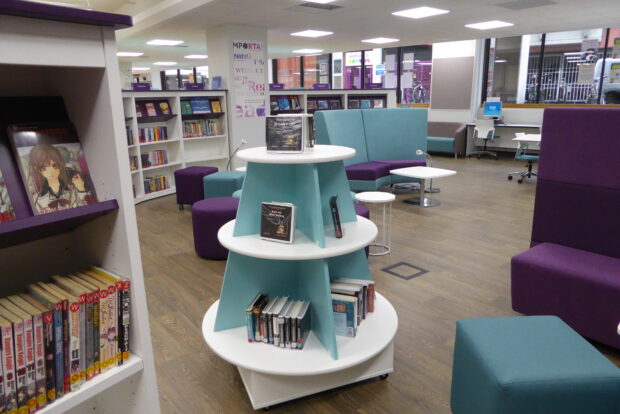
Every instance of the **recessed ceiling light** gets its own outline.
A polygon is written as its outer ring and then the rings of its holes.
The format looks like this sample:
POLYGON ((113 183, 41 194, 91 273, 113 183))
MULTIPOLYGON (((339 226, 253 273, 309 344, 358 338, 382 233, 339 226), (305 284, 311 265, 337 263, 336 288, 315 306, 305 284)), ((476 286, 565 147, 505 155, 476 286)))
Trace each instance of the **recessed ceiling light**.
POLYGON ((149 45, 162 46, 176 46, 183 43, 185 42, 181 40, 172 40, 158 39, 154 39, 146 43, 149 45))
POLYGON ((208 55, 198 54, 192 54, 184 56, 184 58, 191 59, 207 59, 208 57, 208 55))
POLYGON ((305 54, 309 54, 320 53, 324 51, 321 49, 299 49, 297 50, 293 50, 293 53, 305 54))
POLYGON ((326 4, 334 1, 336 0, 302 0, 305 2, 315 3, 322 4, 326 4))
POLYGON ((399 39, 381 37, 377 37, 377 38, 362 40, 362 42, 366 43, 383 44, 395 42, 399 41, 399 39))
POLYGON ((158 62, 154 62, 153 65, 162 66, 172 66, 177 65, 177 62, 167 61, 160 61, 158 62))
POLYGON ((495 60, 494 63, 505 63, 508 61, 504 59, 498 59, 500 60, 495 60))
POLYGON ((144 53, 142 52, 117 52, 117 56, 122 57, 138 57, 144 55, 144 53))
POLYGON ((204 71, 208 70, 208 66, 198 66, 197 68, 196 66, 196 70, 200 71, 204 71))
POLYGON ((132 71, 146 71, 150 70, 150 68, 146 67, 134 67, 133 66, 132 71))
POLYGON ((471 24, 466 24, 465 27, 481 30, 487 30, 497 28, 513 26, 515 24, 496 20, 492 20, 494 21, 489 21, 471 24))
POLYGON ((440 9, 429 7, 423 6, 425 7, 419 7, 400 11, 394 12, 391 14, 398 16, 411 18, 416 19, 424 18, 437 15, 449 13, 449 10, 440 9))
POLYGON ((296 33, 291 33, 292 36, 297 36, 315 38, 331 35, 333 34, 333 32, 316 30, 304 30, 306 31, 294 32, 296 33))

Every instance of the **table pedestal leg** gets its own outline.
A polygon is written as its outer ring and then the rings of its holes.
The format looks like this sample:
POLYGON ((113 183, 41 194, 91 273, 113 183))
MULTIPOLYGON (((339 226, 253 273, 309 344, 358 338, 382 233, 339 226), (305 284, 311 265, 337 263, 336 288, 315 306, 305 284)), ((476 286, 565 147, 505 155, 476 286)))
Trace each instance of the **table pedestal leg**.
POLYGON ((420 189, 420 194, 419 198, 413 198, 404 200, 404 202, 409 204, 418 205, 421 207, 432 207, 440 205, 439 201, 429 198, 425 196, 425 190, 426 180, 421 180, 420 189))

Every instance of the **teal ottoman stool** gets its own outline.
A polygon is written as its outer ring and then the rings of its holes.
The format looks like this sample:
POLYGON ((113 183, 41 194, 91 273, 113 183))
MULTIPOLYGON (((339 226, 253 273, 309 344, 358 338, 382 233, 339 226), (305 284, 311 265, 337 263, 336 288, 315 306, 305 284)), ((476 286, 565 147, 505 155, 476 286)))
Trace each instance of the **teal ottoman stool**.
POLYGON ((620 414, 620 370, 585 340, 558 318, 553 316, 533 316, 458 320, 457 325, 451 395, 451 407, 454 414, 620 414))
POLYGON ((233 193, 242 188, 245 175, 245 172, 233 171, 222 171, 204 177, 203 182, 204 199, 219 197, 231 197, 233 193))

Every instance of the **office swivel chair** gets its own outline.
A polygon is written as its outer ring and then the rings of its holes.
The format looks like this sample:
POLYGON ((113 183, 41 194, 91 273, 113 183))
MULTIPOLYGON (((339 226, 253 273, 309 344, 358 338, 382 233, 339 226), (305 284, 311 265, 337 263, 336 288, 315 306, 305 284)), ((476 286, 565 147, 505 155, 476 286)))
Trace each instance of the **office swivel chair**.
POLYGON ((474 132, 474 139, 482 139, 484 143, 483 149, 479 151, 475 151, 469 154, 468 153, 468 157, 475 156, 479 159, 484 155, 490 156, 498 160, 498 153, 487 150, 487 143, 490 141, 494 141, 497 137, 494 135, 495 129, 494 119, 477 119, 475 123, 474 132))
MULTIPOLYGON (((515 160, 527 162, 527 171, 519 171, 513 172, 508 174, 508 180, 512 180, 514 175, 518 175, 520 178, 516 181, 520 184, 523 183, 524 178, 530 178, 533 176, 537 176, 537 173, 532 171, 533 163, 539 161, 539 155, 526 154, 529 147, 529 143, 527 142, 518 141, 518 146, 517 151, 515 155, 515 160)), ((515 136, 526 135, 523 133, 516 133, 515 136)))

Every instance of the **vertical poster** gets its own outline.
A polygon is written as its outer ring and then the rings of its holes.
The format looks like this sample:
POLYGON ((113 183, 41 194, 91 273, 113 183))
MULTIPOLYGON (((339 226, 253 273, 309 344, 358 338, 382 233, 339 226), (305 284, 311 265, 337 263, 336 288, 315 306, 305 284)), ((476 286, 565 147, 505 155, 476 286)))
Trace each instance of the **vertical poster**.
POLYGON ((620 57, 620 38, 615 38, 614 40, 612 52, 612 58, 616 58, 620 57))
POLYGON ((264 46, 263 42, 245 41, 233 41, 233 64, 235 101, 235 113, 237 118, 265 117, 266 113, 266 98, 265 71, 264 46))

